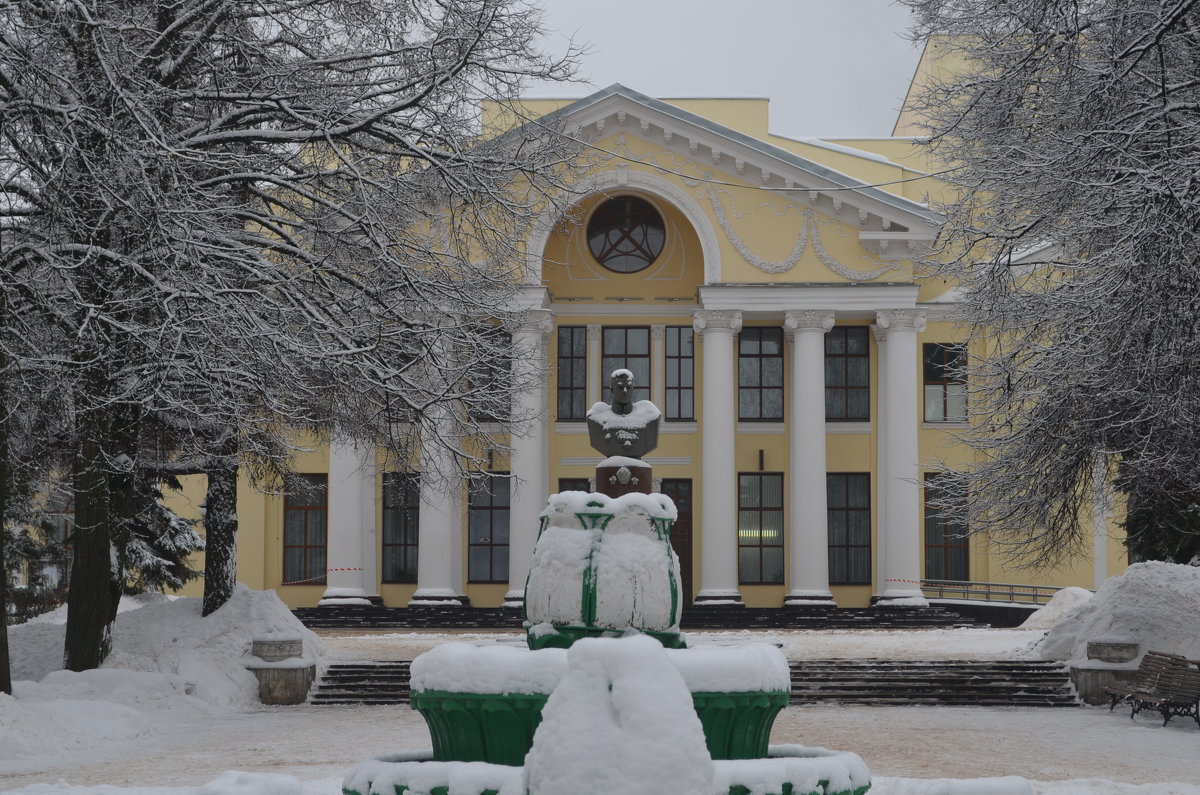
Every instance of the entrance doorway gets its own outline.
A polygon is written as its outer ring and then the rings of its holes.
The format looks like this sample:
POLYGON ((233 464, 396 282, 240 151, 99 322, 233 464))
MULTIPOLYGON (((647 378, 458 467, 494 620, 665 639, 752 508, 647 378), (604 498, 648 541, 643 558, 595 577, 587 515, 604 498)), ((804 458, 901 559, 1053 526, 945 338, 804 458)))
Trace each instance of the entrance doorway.
POLYGON ((688 607, 692 604, 693 584, 692 575, 693 571, 692 479, 671 479, 663 478, 661 492, 672 499, 678 512, 678 517, 671 530, 671 542, 680 562, 681 585, 683 604, 688 607))

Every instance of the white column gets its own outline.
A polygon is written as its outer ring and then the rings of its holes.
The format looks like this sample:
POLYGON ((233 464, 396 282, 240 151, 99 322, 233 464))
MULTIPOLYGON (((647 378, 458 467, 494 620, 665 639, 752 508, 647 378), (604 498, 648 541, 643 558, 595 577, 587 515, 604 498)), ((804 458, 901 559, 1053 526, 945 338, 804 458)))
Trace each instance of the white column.
POLYGON ((586 388, 586 410, 601 400, 601 392, 604 379, 601 369, 601 338, 602 328, 600 324, 587 324, 586 331, 587 379, 586 388))
POLYGON ((798 605, 817 603, 834 604, 829 587, 826 439, 824 393, 824 336, 834 325, 834 313, 826 311, 787 311, 784 324, 792 339, 792 368, 790 388, 789 465, 790 516, 789 537, 789 590, 784 603, 798 605))
POLYGON ((409 605, 435 602, 452 604, 459 603, 460 591, 456 574, 455 536, 460 524, 456 515, 460 504, 456 494, 461 490, 461 481, 457 474, 453 453, 439 443, 438 438, 448 438, 451 432, 450 419, 445 415, 446 407, 435 407, 432 411, 441 413, 422 435, 418 546, 418 578, 416 590, 409 605))
MULTIPOLYGON (((883 508, 887 503, 887 482, 884 468, 886 460, 887 441, 885 412, 887 389, 886 368, 883 364, 886 356, 886 329, 874 323, 871 328, 877 343, 877 385, 875 390, 876 408, 872 416, 876 442, 875 510, 873 512, 876 530, 873 576, 882 585, 887 536, 888 518, 883 508)), ((882 593, 882 586, 875 593, 882 593)))
POLYGON ((882 476, 886 491, 883 513, 887 518, 885 553, 882 566, 883 581, 878 603, 920 606, 927 604, 920 588, 921 553, 923 548, 919 522, 921 494, 918 442, 919 423, 917 334, 925 329, 925 314, 923 310, 904 309, 877 311, 877 323, 886 333, 886 353, 882 363, 887 385, 882 414, 885 421, 886 445, 882 476))
POLYGON ((374 471, 373 450, 361 448, 348 439, 335 437, 330 444, 328 482, 327 588, 319 604, 325 606, 364 601, 369 595, 375 595, 374 517, 374 471))
POLYGON ((666 378, 665 363, 665 325, 651 325, 651 358, 650 369, 651 389, 650 400, 663 412, 664 418, 666 413, 665 398, 665 382, 666 378))
POLYGON ((513 380, 519 390, 513 397, 513 417, 515 422, 510 441, 510 462, 513 479, 509 513, 509 589, 505 596, 505 606, 519 607, 522 603, 529 565, 538 531, 540 514, 545 509, 548 496, 548 416, 545 372, 546 368, 546 340, 554 328, 553 314, 545 310, 534 310, 528 313, 526 322, 513 333, 513 345, 518 354, 513 380))
POLYGON ((734 458, 737 414, 734 339, 741 326, 741 311, 702 311, 695 312, 694 327, 702 343, 702 412, 700 429, 702 434, 702 465, 700 495, 702 546, 698 602, 742 602, 738 588, 737 495, 736 471, 734 458))

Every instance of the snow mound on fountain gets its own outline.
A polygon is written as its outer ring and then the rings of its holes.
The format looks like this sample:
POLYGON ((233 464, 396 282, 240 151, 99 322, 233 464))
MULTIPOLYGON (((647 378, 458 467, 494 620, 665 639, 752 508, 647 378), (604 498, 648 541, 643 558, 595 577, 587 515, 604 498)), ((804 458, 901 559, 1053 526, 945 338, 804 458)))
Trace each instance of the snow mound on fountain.
POLYGON ((1131 565, 1124 574, 1107 579, 1090 600, 1058 621, 1036 648, 1043 659, 1083 662, 1087 660, 1087 642, 1092 641, 1137 642, 1143 655, 1148 650, 1179 654, 1191 658, 1200 656, 1200 568, 1163 562, 1150 562, 1131 565))
POLYGON ((615 639, 582 639, 568 651, 568 671, 546 704, 525 765, 525 781, 530 795, 602 795, 643 793, 697 795, 714 792, 714 767, 687 687, 658 642, 642 635, 615 639))

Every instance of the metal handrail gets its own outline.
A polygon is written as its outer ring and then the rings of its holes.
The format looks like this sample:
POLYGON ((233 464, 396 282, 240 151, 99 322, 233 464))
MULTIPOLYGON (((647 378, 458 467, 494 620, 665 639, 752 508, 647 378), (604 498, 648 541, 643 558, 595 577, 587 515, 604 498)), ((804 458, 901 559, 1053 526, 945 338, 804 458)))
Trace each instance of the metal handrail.
POLYGON ((1063 587, 1001 583, 923 579, 920 587, 927 597, 990 601, 1001 601, 1039 605, 1047 603, 1063 587))

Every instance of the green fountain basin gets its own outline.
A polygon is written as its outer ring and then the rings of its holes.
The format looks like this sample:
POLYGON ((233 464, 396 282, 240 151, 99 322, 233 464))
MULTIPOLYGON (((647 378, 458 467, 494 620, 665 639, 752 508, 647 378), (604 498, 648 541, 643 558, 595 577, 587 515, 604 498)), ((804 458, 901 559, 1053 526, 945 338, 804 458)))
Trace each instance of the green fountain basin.
MULTIPOLYGON (((433 760, 440 761, 482 762, 503 765, 520 765, 532 746, 534 734, 541 721, 541 712, 550 694, 489 694, 424 691, 412 693, 411 704, 428 723, 433 744, 433 760)), ((737 692, 723 693, 701 692, 692 694, 693 704, 701 723, 709 752, 714 760, 756 759, 766 755, 772 726, 778 714, 788 703, 788 692, 737 692)))
POLYGON ((440 761, 480 762, 502 765, 521 765, 532 746, 534 733, 541 721, 541 713, 549 694, 485 694, 426 691, 411 693, 411 706, 419 712, 428 724, 433 744, 433 760, 440 761))

